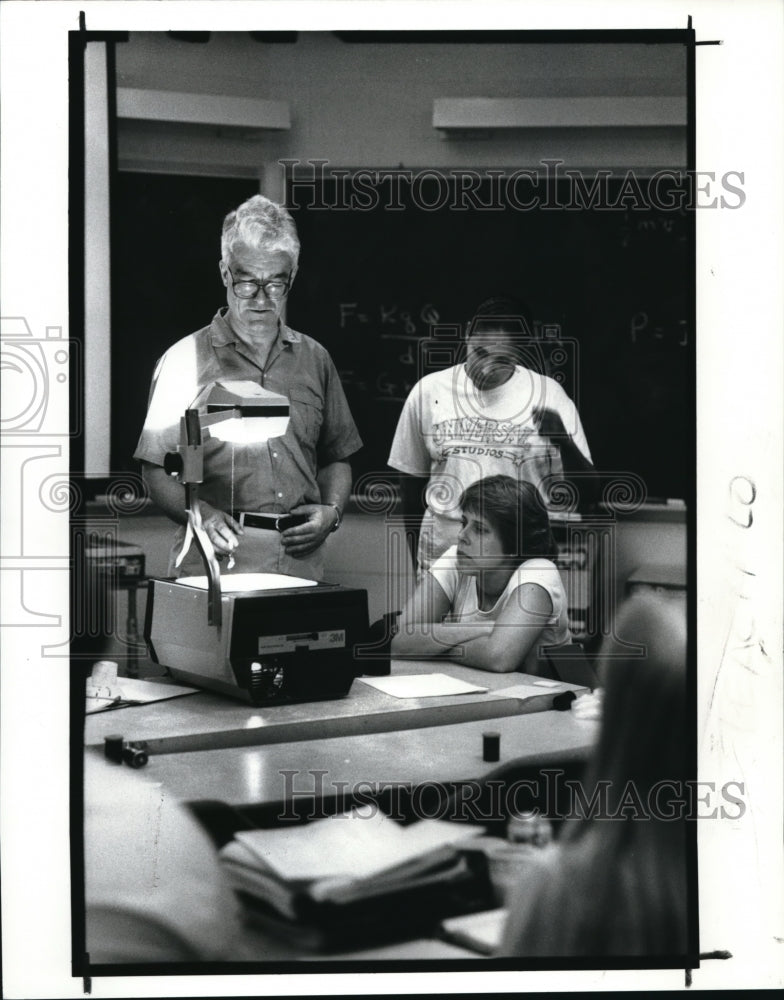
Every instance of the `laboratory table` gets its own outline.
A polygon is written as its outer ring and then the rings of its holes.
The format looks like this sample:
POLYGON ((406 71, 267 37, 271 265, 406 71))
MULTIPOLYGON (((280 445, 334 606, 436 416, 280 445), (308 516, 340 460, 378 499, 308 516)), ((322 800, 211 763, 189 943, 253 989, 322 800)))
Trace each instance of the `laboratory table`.
POLYGON ((258 745, 293 743, 298 741, 397 732, 483 719, 496 719, 550 710, 554 696, 571 690, 578 694, 586 689, 564 683, 548 681, 518 673, 495 674, 444 661, 392 661, 392 674, 440 673, 486 687, 488 692, 417 698, 397 698, 355 679, 347 696, 330 700, 259 707, 205 691, 174 699, 118 709, 87 716, 84 739, 88 746, 103 746, 104 736, 120 734, 127 740, 146 741, 150 755, 258 745), (525 700, 496 693, 521 684, 527 689, 525 700))
MULTIPOLYGON (((395 785, 411 788, 428 783, 476 780, 512 761, 521 767, 584 761, 595 739, 596 723, 575 718, 571 712, 548 711, 491 720, 478 720, 406 731, 377 733, 369 740, 365 734, 260 746, 252 746, 152 755, 143 772, 148 779, 161 782, 170 793, 183 800, 218 799, 234 806, 274 804, 292 797, 322 796, 368 784, 373 788, 395 785), (483 761, 483 735, 489 727, 500 736, 500 761, 483 761)), ((101 756, 103 750, 94 746, 89 752, 101 756)))
MULTIPOLYGON (((486 686, 488 693, 402 700, 355 681, 348 697, 336 701, 258 708, 205 692, 87 716, 85 728, 86 752, 97 766, 95 785, 86 781, 85 798, 88 803, 117 765, 103 758, 103 736, 121 732, 127 740, 148 740, 152 751, 147 765, 138 772, 138 780, 159 783, 168 796, 191 803, 215 800, 237 809, 268 807, 276 810, 280 804, 352 788, 361 783, 374 790, 388 784, 413 789, 440 783, 479 781, 506 765, 541 767, 585 760, 596 738, 597 724, 576 718, 570 711, 552 711, 552 696, 572 686, 541 687, 522 674, 491 674, 440 661, 440 663, 393 663, 393 673, 440 672, 486 686), (484 760, 483 736, 489 729, 500 736, 499 761, 484 760), (525 701, 492 693, 518 684, 530 685, 532 697, 525 701)), ((422 939, 338 954, 310 954, 268 938, 249 927, 235 957, 242 962, 339 961, 391 961, 477 959, 478 955, 436 939, 422 939)))

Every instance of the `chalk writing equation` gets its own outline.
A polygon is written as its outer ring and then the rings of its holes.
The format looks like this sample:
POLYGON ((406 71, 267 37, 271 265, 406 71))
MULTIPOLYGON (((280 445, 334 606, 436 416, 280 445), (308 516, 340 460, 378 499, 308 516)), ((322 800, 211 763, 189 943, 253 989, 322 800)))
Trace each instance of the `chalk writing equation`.
POLYGON ((351 369, 339 368, 338 373, 342 384, 350 398, 354 398, 357 394, 364 395, 370 394, 371 398, 381 402, 404 402, 413 388, 417 380, 415 372, 410 378, 404 378, 397 374, 393 374, 386 370, 382 371, 373 379, 369 379, 366 374, 351 369))
POLYGON ((434 304, 426 303, 418 308, 392 303, 382 303, 367 305, 358 301, 338 303, 338 325, 342 330, 365 326, 371 326, 395 331, 410 336, 414 336, 428 332, 430 327, 440 322, 440 315, 434 304))
POLYGON ((393 375, 387 372, 381 372, 377 378, 375 386, 376 392, 376 397, 379 402, 404 402, 413 388, 417 378, 410 380, 397 378, 393 375))

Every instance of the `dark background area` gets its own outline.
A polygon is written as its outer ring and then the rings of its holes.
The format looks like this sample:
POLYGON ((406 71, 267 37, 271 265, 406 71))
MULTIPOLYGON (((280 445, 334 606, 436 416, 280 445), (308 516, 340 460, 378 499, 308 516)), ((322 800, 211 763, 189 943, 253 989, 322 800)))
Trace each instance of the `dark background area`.
MULTIPOLYGON (((466 323, 476 305, 489 295, 510 294, 528 302, 546 371, 561 382, 578 405, 596 466, 606 472, 634 472, 644 479, 649 497, 689 497, 695 433, 691 315, 693 215, 682 210, 645 208, 454 210, 454 200, 431 212, 417 206, 405 184, 400 184, 402 211, 382 207, 361 211, 310 207, 300 193, 294 213, 302 244, 301 266, 288 303, 288 323, 326 345, 336 363, 365 446, 354 462, 355 474, 383 470, 403 400, 421 373, 454 363, 457 342, 448 327, 466 323), (422 342, 433 344, 433 323, 445 334, 443 351, 421 350, 422 342)), ((127 173, 117 174, 113 242, 112 469, 133 469, 132 455, 143 420, 151 375, 156 358, 177 339, 207 324, 226 298, 218 272, 220 226, 225 213, 258 190, 257 181, 127 173)), ((318 206, 340 204, 333 181, 326 179, 310 200, 318 206)), ((430 204, 438 202, 438 191, 425 183, 420 190, 430 204)), ((570 192, 561 182, 556 201, 566 205, 570 192)), ((607 187, 611 204, 617 197, 620 180, 607 187)), ((476 192, 483 203, 493 201, 488 188, 476 192)))

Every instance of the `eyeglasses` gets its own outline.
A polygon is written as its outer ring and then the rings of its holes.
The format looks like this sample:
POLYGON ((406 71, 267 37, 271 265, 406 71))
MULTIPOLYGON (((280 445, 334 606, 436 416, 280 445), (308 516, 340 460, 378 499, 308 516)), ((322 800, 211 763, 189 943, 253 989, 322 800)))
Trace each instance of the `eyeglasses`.
POLYGON ((244 279, 235 279, 231 269, 227 268, 230 276, 234 293, 237 298, 246 299, 257 298, 260 289, 263 289, 265 296, 270 299, 281 298, 287 294, 290 287, 291 279, 275 278, 261 281, 244 279))

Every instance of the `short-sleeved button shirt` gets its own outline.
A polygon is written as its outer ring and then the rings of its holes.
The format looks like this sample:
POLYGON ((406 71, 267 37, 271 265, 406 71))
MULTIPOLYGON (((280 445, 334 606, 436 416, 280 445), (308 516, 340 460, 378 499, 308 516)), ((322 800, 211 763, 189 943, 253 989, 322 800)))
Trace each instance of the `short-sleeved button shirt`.
POLYGON ((206 440, 204 454, 204 481, 199 490, 200 497, 218 509, 285 512, 301 504, 321 502, 316 476, 319 469, 334 462, 346 460, 362 446, 336 370, 328 352, 314 340, 282 324, 263 369, 226 321, 225 309, 218 312, 210 325, 176 342, 156 363, 145 422, 134 457, 162 467, 166 453, 175 451, 180 441, 180 419, 202 390, 214 382, 224 380, 251 380, 290 399, 290 421, 285 435, 259 444, 243 444, 206 440))

